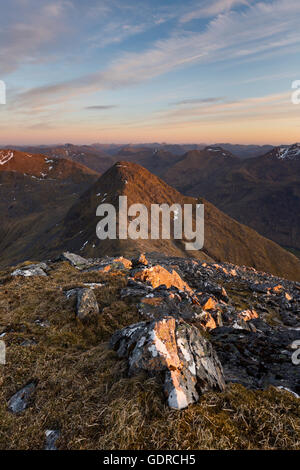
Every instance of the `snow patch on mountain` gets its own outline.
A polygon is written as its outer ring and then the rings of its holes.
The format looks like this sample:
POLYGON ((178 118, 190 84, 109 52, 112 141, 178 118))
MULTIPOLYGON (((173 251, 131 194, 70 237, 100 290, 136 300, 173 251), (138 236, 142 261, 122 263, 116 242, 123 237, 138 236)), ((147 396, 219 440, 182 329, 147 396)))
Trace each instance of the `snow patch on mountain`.
POLYGON ((290 146, 286 146, 277 148, 277 158, 281 160, 296 160, 300 159, 300 144, 298 143, 290 146))
POLYGON ((225 157, 229 157, 230 155, 230 153, 229 153, 221 147, 207 147, 203 150, 205 150, 209 152, 213 152, 217 154, 217 155, 221 155, 225 157))
POLYGON ((8 151, 10 152, 1 151, 0 154, 0 165, 3 165, 7 163, 14 157, 14 152, 8 151))

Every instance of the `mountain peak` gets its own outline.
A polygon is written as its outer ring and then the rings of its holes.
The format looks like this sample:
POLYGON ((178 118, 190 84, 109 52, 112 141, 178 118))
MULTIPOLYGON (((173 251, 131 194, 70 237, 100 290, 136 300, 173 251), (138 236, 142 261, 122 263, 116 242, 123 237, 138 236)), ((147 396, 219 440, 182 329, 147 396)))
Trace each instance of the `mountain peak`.
POLYGON ((174 256, 191 256, 204 260, 213 260, 230 262, 236 264, 252 266, 257 269, 293 279, 299 277, 299 264, 297 258, 269 240, 265 239, 252 229, 240 224, 220 211, 209 202, 185 196, 140 165, 131 162, 119 161, 99 178, 89 190, 85 192, 69 211, 65 218, 42 240, 44 246, 48 247, 47 256, 66 250, 79 253, 85 256, 91 257, 107 255, 113 256, 122 254, 130 256, 140 252, 158 252, 174 256), (96 233, 96 227, 100 220, 96 214, 99 205, 108 203, 114 206, 118 220, 119 214, 119 196, 126 196, 128 209, 132 204, 143 204, 150 215, 153 204, 166 204, 170 207, 174 204, 179 204, 184 210, 184 204, 190 204, 195 207, 200 201, 204 202, 205 222, 205 240, 203 250, 190 252, 185 252, 185 240, 176 240, 172 235, 170 239, 152 239, 151 237, 138 239, 98 239, 96 233), (56 240, 60 241, 59 247, 56 240))
POLYGON ((125 161, 118 161, 98 179, 91 190, 91 195, 97 196, 97 201, 102 202, 110 202, 114 203, 119 195, 126 195, 130 204, 137 203, 157 203, 170 202, 175 198, 183 198, 175 189, 170 187, 158 177, 137 163, 125 161))

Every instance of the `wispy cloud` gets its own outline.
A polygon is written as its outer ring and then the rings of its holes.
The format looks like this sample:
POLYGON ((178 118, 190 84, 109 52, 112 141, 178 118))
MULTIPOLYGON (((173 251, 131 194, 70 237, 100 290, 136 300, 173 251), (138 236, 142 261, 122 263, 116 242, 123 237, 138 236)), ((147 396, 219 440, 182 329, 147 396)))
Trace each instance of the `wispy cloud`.
MULTIPOLYGON (((228 93, 231 98, 219 97, 212 94, 221 93, 222 77, 211 77, 216 86, 215 92, 208 88, 210 95, 198 98, 197 91, 189 89, 190 72, 189 65, 223 62, 227 65, 242 64, 273 54, 275 62, 283 51, 299 50, 300 42, 300 34, 298 23, 300 12, 300 0, 270 1, 249 2, 242 10, 229 9, 206 21, 206 26, 196 31, 187 30, 184 22, 173 26, 161 39, 138 43, 136 49, 132 44, 127 53, 120 47, 120 56, 112 55, 104 66, 101 60, 102 49, 93 63, 94 73, 84 73, 81 77, 36 87, 15 94, 12 104, 7 105, 7 110, 12 112, 16 122, 22 122, 30 116, 30 124, 39 126, 39 121, 47 127, 73 128, 86 125, 83 132, 91 132, 102 120, 109 128, 122 129, 143 129, 147 126, 159 133, 160 128, 170 129, 177 126, 184 129, 196 122, 204 126, 208 123, 213 127, 215 122, 227 124, 232 123, 238 126, 240 122, 259 122, 263 119, 278 122, 282 118, 293 120, 299 111, 297 107, 292 108, 288 99, 279 97, 236 100, 228 93), (176 89, 171 86, 172 96, 163 98, 166 106, 166 100, 170 101, 170 106, 158 115, 155 111, 148 111, 145 104, 140 120, 134 112, 130 119, 130 113, 104 112, 116 105, 104 104, 89 106, 84 101, 84 97, 95 92, 114 91, 118 93, 121 88, 133 88, 133 96, 135 86, 164 74, 170 73, 170 84, 177 69, 187 69, 184 93, 176 94, 176 89), (86 120, 84 125, 76 113, 85 109, 86 120), (74 115, 65 109, 73 105, 74 115)), ((53 32, 59 30, 60 22, 64 17, 64 13, 57 11, 58 19, 54 19, 55 8, 52 12, 53 32)), ((123 25, 136 24, 135 19, 131 17, 124 20, 123 25)), ((119 97, 105 97, 105 102, 118 102, 119 97)), ((238 76, 234 75, 230 83, 241 83, 238 76)), ((102 102, 99 92, 93 103, 102 102)), ((267 70, 257 74, 257 81, 262 77, 267 70)), ((40 53, 34 54, 35 60, 43 57, 40 53)), ((41 51, 41 42, 37 42, 37 50, 41 51)), ((51 37, 44 42, 55 40, 51 31, 51 37)), ((152 99, 150 95, 145 97, 145 101, 152 99)), ((285 70, 279 70, 278 74, 285 73, 285 70)), ((251 69, 251 80, 255 80, 251 69)), ((18 61, 23 56, 20 52, 18 61)))
POLYGON ((90 110, 107 110, 112 109, 117 107, 117 105, 92 105, 94 106, 89 106, 85 107, 85 109, 90 110))
POLYGON ((118 22, 108 22, 97 34, 90 37, 88 41, 92 47, 97 48, 103 48, 111 44, 117 44, 122 42, 126 39, 141 33, 153 26, 153 23, 135 24, 129 23, 129 22, 121 24, 118 22))
POLYGON ((222 101, 226 98, 222 97, 209 97, 207 98, 200 98, 188 99, 179 101, 172 103, 169 104, 173 106, 190 105, 204 104, 211 103, 216 103, 222 101))
POLYGON ((180 20, 182 23, 186 23, 192 20, 201 18, 212 17, 222 13, 230 11, 234 7, 238 6, 243 5, 249 6, 250 1, 244 0, 215 0, 211 1, 209 0, 204 2, 199 8, 193 9, 189 12, 183 15, 180 20))
POLYGON ((262 119, 267 117, 273 119, 281 119, 284 112, 289 116, 297 115, 298 111, 297 107, 292 105, 290 93, 278 93, 269 95, 222 102, 223 103, 212 102, 205 105, 197 106, 181 107, 177 109, 163 111, 157 114, 156 118, 165 122, 171 123, 178 122, 203 121, 229 121, 227 120, 237 121, 241 119, 252 120, 262 119))
POLYGON ((0 68, 2 76, 17 69, 20 64, 33 63, 43 63, 51 58, 51 54, 45 52, 47 47, 50 43, 55 43, 58 39, 59 35, 66 32, 65 16, 72 5, 69 1, 54 1, 49 3, 33 1, 27 2, 21 2, 16 0, 12 0, 5 5, 1 7, 0 28, 0 68), (12 14, 14 21, 8 21, 12 14))
POLYGON ((51 105, 72 99, 77 96, 97 91, 132 86, 189 64, 204 63, 222 61, 230 57, 230 60, 243 60, 247 58, 256 57, 267 52, 274 51, 278 54, 280 50, 295 45, 300 45, 300 33, 298 23, 300 12, 300 2, 296 0, 275 0, 270 3, 260 2, 251 6, 244 12, 232 11, 223 14, 211 20, 205 30, 199 33, 183 32, 155 42, 153 46, 144 51, 136 53, 132 52, 123 54, 120 58, 113 60, 106 69, 72 80, 49 86, 38 87, 20 94, 16 98, 16 104, 21 107, 30 106, 36 108, 51 105))

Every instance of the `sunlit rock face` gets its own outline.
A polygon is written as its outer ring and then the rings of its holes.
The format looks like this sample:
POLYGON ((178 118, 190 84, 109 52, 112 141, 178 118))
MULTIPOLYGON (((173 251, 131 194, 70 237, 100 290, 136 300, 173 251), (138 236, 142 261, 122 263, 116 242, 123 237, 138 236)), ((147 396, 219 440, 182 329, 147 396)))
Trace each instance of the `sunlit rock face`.
POLYGON ((180 290, 191 292, 193 290, 186 284, 175 270, 170 271, 159 265, 150 268, 144 269, 135 273, 134 279, 150 283, 154 288, 164 285, 168 288, 172 287, 176 287, 180 290))
POLYGON ((128 358, 129 375, 135 375, 142 371, 148 372, 150 376, 164 374, 164 391, 167 397, 168 404, 171 408, 182 409, 198 400, 200 394, 210 390, 223 390, 225 386, 222 367, 212 346, 201 334, 198 329, 172 317, 165 317, 160 320, 135 324, 116 332, 111 339, 111 346, 116 349, 119 356, 128 358))

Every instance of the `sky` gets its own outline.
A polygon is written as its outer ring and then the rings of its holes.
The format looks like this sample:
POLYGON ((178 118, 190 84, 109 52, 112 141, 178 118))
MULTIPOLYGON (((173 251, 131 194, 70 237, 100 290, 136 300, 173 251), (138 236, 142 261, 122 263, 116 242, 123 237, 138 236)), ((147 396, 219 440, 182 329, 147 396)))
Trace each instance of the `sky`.
POLYGON ((292 82, 300 79, 300 0, 294 0, 104 0, 12 0, 2 3, 0 19, 0 79, 6 84, 6 104, 0 104, 0 145, 79 143, 131 143, 146 142, 197 143, 286 144, 300 141, 300 106, 292 103, 292 82))

